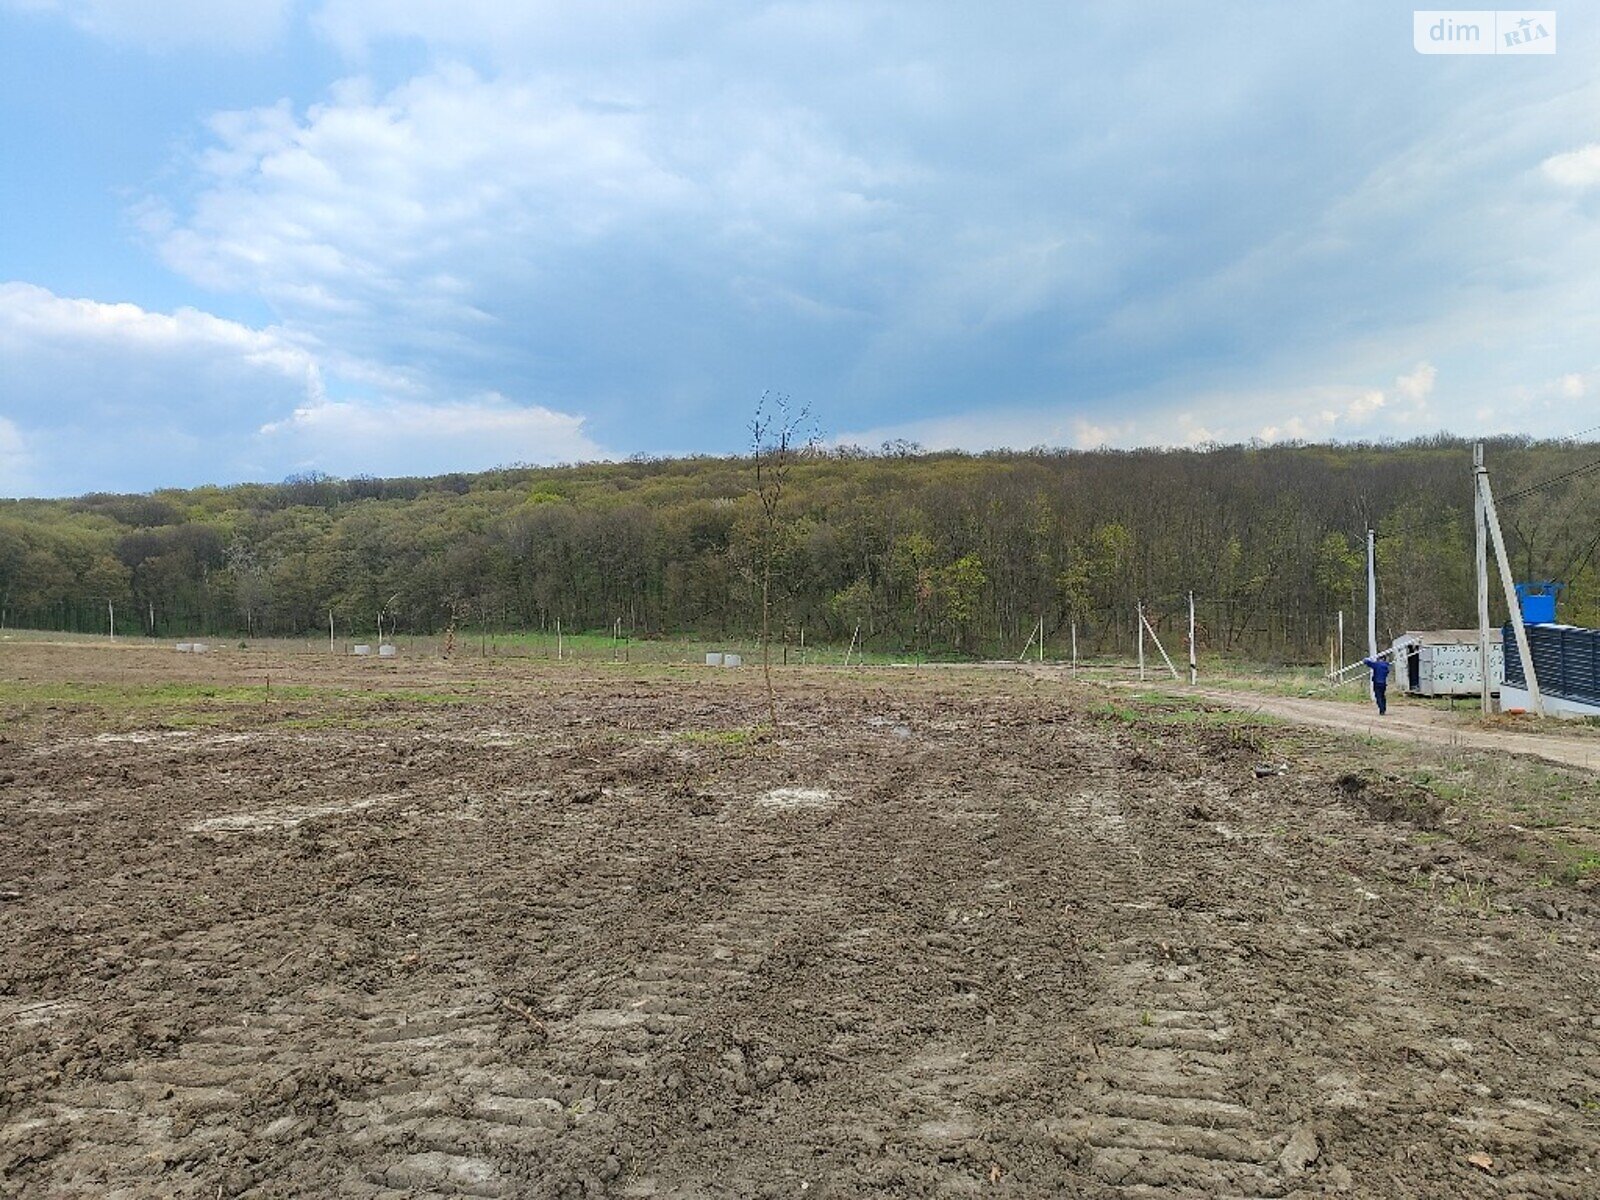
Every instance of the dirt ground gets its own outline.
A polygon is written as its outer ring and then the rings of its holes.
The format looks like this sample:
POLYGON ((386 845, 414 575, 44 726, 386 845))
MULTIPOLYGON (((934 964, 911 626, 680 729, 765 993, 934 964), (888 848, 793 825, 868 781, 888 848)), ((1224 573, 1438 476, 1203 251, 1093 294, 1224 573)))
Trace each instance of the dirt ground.
POLYGON ((1497 719, 1485 728, 1477 709, 1466 704, 1459 712, 1408 702, 1402 697, 1391 703, 1387 715, 1380 716, 1374 709, 1318 700, 1200 688, 1196 693, 1213 704, 1272 715, 1285 720, 1362 735, 1438 746, 1465 747, 1499 753, 1527 755, 1592 771, 1600 770, 1600 741, 1589 728, 1563 728, 1568 723, 1555 719, 1539 722, 1530 717, 1497 719))
MULTIPOLYGON (((289 658, 35 645, 0 646, 0 1188, 3 1196, 1006 1197, 1593 1197, 1600 1194, 1600 912, 1590 877, 1552 879, 1497 841, 1469 838, 1369 746, 1332 734, 1196 711, 1181 721, 1107 708, 1101 694, 1019 674, 783 671, 781 739, 753 735, 765 708, 758 672, 289 658)), ((1575 804, 1596 804, 1593 776, 1545 774, 1575 804)))

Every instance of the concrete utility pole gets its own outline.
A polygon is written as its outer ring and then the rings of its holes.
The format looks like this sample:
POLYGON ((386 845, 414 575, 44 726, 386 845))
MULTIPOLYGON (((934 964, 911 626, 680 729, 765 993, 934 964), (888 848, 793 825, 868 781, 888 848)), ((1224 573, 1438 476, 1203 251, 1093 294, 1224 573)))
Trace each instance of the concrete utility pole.
POLYGON ((1189 647, 1189 680, 1191 687, 1197 683, 1196 623, 1194 594, 1191 590, 1188 594, 1189 614, 1188 639, 1189 647))
POLYGON ((1138 639, 1138 662, 1139 678, 1142 683, 1146 680, 1144 641, 1145 633, 1145 626, 1142 601, 1136 601, 1136 616, 1138 639))
POLYGON ((1168 654, 1165 650, 1153 625, 1143 613, 1142 606, 1140 616, 1145 630, 1149 633, 1151 640, 1160 654, 1173 680, 1178 681, 1180 677, 1168 654))
POLYGON ((1481 710, 1486 716, 1493 712, 1490 650, 1491 640, 1490 629, 1486 521, 1484 494, 1486 475, 1483 444, 1479 443, 1474 446, 1474 522, 1476 553, 1476 574, 1481 683, 1481 710))
MULTIPOLYGON (((1369 527, 1367 534, 1367 576, 1368 658, 1377 659, 1376 615, 1375 548, 1375 531, 1369 527)), ((1372 682, 1369 678, 1369 699, 1374 695, 1372 682)))
POLYGON ((1486 469, 1478 471, 1476 476, 1487 527, 1498 562, 1505 598, 1534 714, 1541 718, 1544 714, 1541 694, 1519 602, 1512 577, 1510 562, 1506 551, 1486 469))

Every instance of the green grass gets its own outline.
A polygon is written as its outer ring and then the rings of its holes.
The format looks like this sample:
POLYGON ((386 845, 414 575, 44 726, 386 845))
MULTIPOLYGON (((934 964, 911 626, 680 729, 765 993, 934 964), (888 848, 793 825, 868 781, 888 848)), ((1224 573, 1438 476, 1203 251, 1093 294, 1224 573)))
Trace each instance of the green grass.
POLYGON ((0 681, 0 705, 28 707, 79 706, 115 711, 231 707, 279 702, 353 702, 365 705, 393 703, 450 705, 468 702, 472 696, 455 693, 401 689, 377 691, 301 685, 258 685, 224 686, 209 684, 171 683, 132 684, 0 681))
POLYGON ((1411 781, 1431 792, 1447 804, 1455 804, 1467 798, 1469 792, 1465 782, 1441 777, 1431 770, 1414 770, 1410 775, 1411 781))
POLYGON ((1442 895, 1444 902, 1450 906, 1487 915, 1493 907, 1494 891, 1488 883, 1459 882, 1446 887, 1442 895))
POLYGON ((763 731, 759 729, 749 728, 726 730, 691 730, 679 732, 676 736, 679 740, 694 744, 700 744, 734 746, 744 746, 759 740, 763 731))
POLYGON ((1092 716, 1132 725, 1204 728, 1220 728, 1275 725, 1280 724, 1275 717, 1213 706, 1200 697, 1151 692, 1137 693, 1091 705, 1088 710, 1092 716))
MULTIPOLYGON (((760 666, 761 650, 759 639, 742 633, 724 637, 693 634, 615 640, 608 630, 564 632, 559 639, 553 630, 521 630, 482 634, 469 630, 457 630, 455 654, 458 659, 509 657, 542 659, 585 664, 611 663, 703 665, 706 653, 719 652, 741 654, 746 668, 760 666)), ((811 642, 803 648, 792 634, 787 647, 776 639, 770 648, 773 665, 806 665, 837 666, 843 663, 849 644, 811 642)), ((850 665, 887 665, 921 661, 915 651, 856 648, 850 651, 850 665)), ((445 638, 438 634, 413 637, 402 635, 395 639, 402 652, 435 656, 442 654, 445 638)), ((956 655, 930 655, 925 661, 964 661, 956 655)))
POLYGON ((1556 877, 1567 883, 1578 883, 1593 879, 1600 879, 1600 851, 1592 844, 1582 844, 1563 837, 1551 838, 1551 844, 1557 860, 1555 867, 1556 877))

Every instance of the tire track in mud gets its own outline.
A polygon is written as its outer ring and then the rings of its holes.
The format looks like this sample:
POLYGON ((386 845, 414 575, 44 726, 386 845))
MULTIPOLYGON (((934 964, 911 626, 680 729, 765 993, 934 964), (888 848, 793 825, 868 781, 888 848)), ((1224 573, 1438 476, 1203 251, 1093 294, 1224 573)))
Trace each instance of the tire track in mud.
MULTIPOLYGON (((828 906, 805 916, 737 999, 707 1018, 686 1049, 690 1126, 653 1142, 648 1173, 629 1180, 624 1195, 646 1197, 733 1197, 802 1193, 827 1196, 966 1195, 1008 1176, 1047 1190, 1063 1183, 1063 1160, 1035 1136, 1019 1113, 1036 1110, 1036 1095, 1082 1048, 1058 1037, 1079 992, 1074 948, 1048 892, 1054 848, 1022 806, 990 794, 993 782, 980 765, 951 774, 947 749, 886 740, 895 762, 868 787, 846 793, 834 815, 794 813, 769 825, 784 846, 782 909, 815 889, 828 893, 828 906)), ((813 779, 829 779, 833 745, 818 745, 813 779)), ((849 778, 852 764, 831 764, 833 778, 849 778)))
MULTIPOLYGON (((376 829, 352 814, 368 804, 326 806, 297 821, 186 822, 173 832, 214 847, 207 855, 282 854, 289 829, 335 848, 333 856, 375 868, 362 879, 316 870, 309 895, 294 896, 310 908, 271 932, 240 924, 231 938, 221 926, 180 933, 142 965, 192 1003, 165 1047, 129 1046, 88 1079, 48 1090, 37 1105, 0 1131, 0 1148, 29 1163, 51 1191, 139 1195, 278 1194, 274 1162, 286 1166, 302 1138, 319 1142, 318 1168, 335 1171, 398 1145, 416 1150, 402 1157, 393 1179, 409 1194, 432 1181, 443 1194, 497 1194, 498 1166, 473 1158, 474 1145, 450 1126, 458 1111, 470 1118, 479 1092, 490 1148, 512 1139, 524 1154, 528 1129, 565 1087, 531 1073, 499 1069, 493 1045, 507 1016, 487 975, 471 967, 483 912, 485 842, 468 800, 427 780, 376 829), (299 966, 307 966, 308 982, 349 969, 382 980, 371 992, 295 983, 299 966), (228 995, 254 976, 278 993, 267 1006, 232 1007, 228 995), (407 958, 444 960, 443 970, 407 978, 394 964, 407 958), (363 840, 394 844, 372 859, 350 854, 363 840), (494 1136, 494 1122, 516 1127, 514 1139, 494 1136)), ((573 833, 561 860, 581 867, 585 839, 573 833)), ((334 1176, 323 1175, 323 1188, 342 1191, 334 1176)), ((370 803, 400 798, 380 793, 370 803)))
MULTIPOLYGON (((487 872, 470 895, 433 896, 443 924, 519 925, 538 954, 507 955, 481 980, 481 991, 406 1014, 389 1005, 369 1005, 357 1023, 363 1063, 383 1084, 342 1108, 343 1128, 357 1157, 343 1184, 347 1194, 378 1197, 595 1194, 620 1178, 630 1150, 617 1111, 655 1102, 656 1122, 671 1122, 660 1097, 682 1092, 685 1050, 727 1011, 737 1011, 774 948, 824 923, 834 900, 826 886, 798 890, 782 876, 790 864, 769 854, 728 868, 719 857, 701 861, 683 853, 682 807, 623 788, 584 814, 590 819, 579 844, 543 847, 567 864, 553 876, 487 872)), ((508 841, 516 831, 489 818, 481 826, 480 862, 516 862, 508 841)), ((735 1086, 764 1068, 740 1062, 735 1086)), ((792 823, 797 817, 781 811, 765 820, 792 823)))
POLYGON ((338 1127, 352 1158, 341 1193, 360 1196, 501 1196, 515 1193, 510 1161, 559 1136, 570 1124, 570 1107, 575 1099, 571 1082, 543 1071, 507 1063, 497 1049, 502 1021, 494 996, 487 991, 409 1012, 399 1012, 392 1002, 369 1004, 356 1021, 354 1053, 379 1083, 340 1105, 338 1127))
MULTIPOLYGON (((548 1157, 563 1135, 592 1114, 615 1080, 561 1069, 538 1050, 547 1028, 533 988, 522 983, 518 955, 484 953, 476 936, 451 946, 448 931, 476 931, 521 930, 528 945, 545 951, 557 940, 563 913, 587 892, 602 897, 633 890, 643 859, 623 852, 616 822, 602 819, 580 835, 573 807, 550 814, 501 804, 485 793, 462 796, 449 831, 455 846, 437 849, 437 861, 452 868, 435 878, 424 862, 411 864, 408 875, 423 882, 405 896, 407 945, 431 970, 424 977, 400 981, 367 997, 346 997, 351 1043, 370 1085, 341 1105, 339 1129, 350 1149, 340 1193, 371 1197, 509 1196, 523 1194, 521 1180, 548 1157), (537 872, 525 859, 531 847, 554 858, 554 869, 537 872)), ((522 795, 525 801, 548 796, 535 789, 522 795)), ((597 811, 585 803, 584 818, 597 811)))
POLYGON ((331 1059, 315 1062, 295 1051, 309 1042, 308 1026, 321 1023, 304 1012, 255 1013, 198 1027, 165 1056, 135 1055, 104 1067, 95 1077, 51 1089, 38 1107, 4 1129, 4 1143, 50 1157, 48 1194, 143 1195, 158 1187, 174 1195, 199 1194, 200 1176, 245 1154, 254 1159, 290 1156, 297 1141, 316 1134, 322 1124, 331 1059))
POLYGON ((1150 898, 1152 872, 1115 791, 1099 785, 1054 801, 1033 800, 1045 818, 1085 847, 1086 860, 1078 891, 1100 927, 1123 933, 1099 948, 1099 999, 1085 1015, 1096 1055, 1079 1090, 1083 1105, 1043 1124, 1048 1136, 1065 1150, 1078 1152, 1089 1175, 1117 1196, 1155 1198, 1181 1194, 1270 1200, 1286 1192, 1279 1159, 1288 1137, 1258 1117, 1244 1101, 1231 1054, 1235 1030, 1224 1002, 1211 990, 1197 954, 1187 947, 1164 905, 1150 898))

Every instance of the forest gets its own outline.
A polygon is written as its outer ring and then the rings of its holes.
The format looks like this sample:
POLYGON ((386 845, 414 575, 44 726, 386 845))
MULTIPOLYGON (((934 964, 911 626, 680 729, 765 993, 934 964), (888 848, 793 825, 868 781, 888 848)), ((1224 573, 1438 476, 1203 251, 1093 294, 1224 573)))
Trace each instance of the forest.
MULTIPOLYGON (((366 636, 382 621, 402 634, 495 629, 623 630, 631 637, 747 635, 761 626, 761 567, 770 564, 773 639, 844 643, 856 632, 873 649, 934 656, 1016 656, 1042 617, 1050 654, 1060 654, 1074 626, 1083 653, 1127 653, 1139 599, 1164 630, 1186 623, 1188 592, 1197 597, 1201 649, 1270 661, 1326 663, 1341 609, 1351 651, 1365 639, 1365 529, 1377 530, 1380 639, 1408 629, 1475 625, 1471 444, 1442 436, 1395 444, 1237 445, 1193 449, 931 453, 907 444, 802 450, 793 460, 773 520, 766 520, 750 456, 635 460, 393 479, 298 476, 279 483, 0 502, 0 626, 90 632, 153 636, 306 637, 366 636)), ((1485 449, 1516 578, 1562 580, 1561 620, 1600 624, 1599 443, 1500 438, 1485 449)), ((1505 614, 1495 585, 1495 620, 1505 614)))

